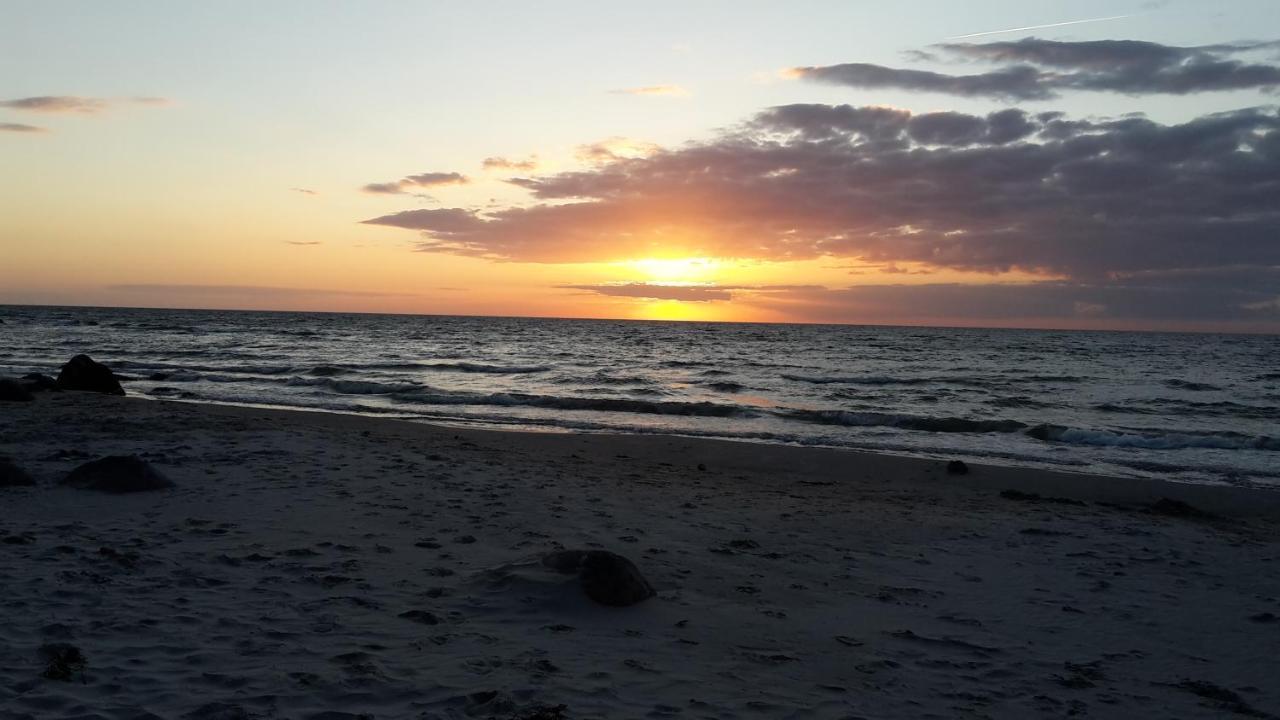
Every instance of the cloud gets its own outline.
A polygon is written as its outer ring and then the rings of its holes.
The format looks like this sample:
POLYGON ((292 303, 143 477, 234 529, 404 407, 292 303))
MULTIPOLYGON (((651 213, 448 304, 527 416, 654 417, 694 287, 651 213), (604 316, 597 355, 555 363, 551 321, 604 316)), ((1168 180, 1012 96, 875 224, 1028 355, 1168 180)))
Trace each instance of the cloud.
POLYGON ((843 322, 878 319, 883 322, 932 322, 947 318, 1000 326, 1035 319, 1060 325, 1092 326, 1126 323, 1153 326, 1203 325, 1233 323, 1259 330, 1280 330, 1280 267, 1242 267, 1236 266, 1190 272, 1162 273, 1126 277, 1104 282, 1051 281, 1034 283, 961 284, 957 283, 909 284, 871 284, 839 289, 798 290, 782 296, 764 295, 748 299, 755 306, 779 308, 810 321, 843 322))
POLYGON ((992 273, 1016 270, 1056 277, 1096 280, 1116 274, 1241 265, 1280 265, 1280 209, 1274 197, 1280 178, 1280 116, 1275 109, 1243 109, 1167 125, 1137 116, 1076 121, 1058 113, 1031 114, 1014 108, 982 116, 947 113, 914 114, 897 108, 808 105, 777 106, 712 139, 639 157, 617 158, 587 169, 521 179, 535 203, 481 211, 462 208, 411 210, 364 221, 422 232, 419 249, 513 261, 554 262, 616 261, 661 255, 782 261, 828 257, 992 273))
POLYGON ((482 167, 486 170, 497 170, 530 172, 536 169, 539 165, 537 156, 532 156, 522 160, 517 160, 495 156, 486 158, 482 162, 482 167))
POLYGON ((614 136, 597 142, 580 145, 575 149, 575 155, 579 161, 590 164, 599 164, 612 162, 621 159, 645 157, 658 151, 662 148, 654 143, 642 140, 620 136, 614 136))
POLYGON ((783 293, 805 291, 823 291, 821 286, 800 285, 681 285, 637 282, 629 283, 574 285, 560 285, 555 287, 562 289, 573 289, 606 296, 693 302, 728 301, 733 299, 735 294, 748 293, 783 293))
POLYGON ((816 82, 865 89, 889 89, 941 93, 969 97, 988 97, 1006 100, 1047 100, 1069 91, 1113 92, 1133 95, 1156 94, 1183 95, 1215 91, 1280 89, 1280 66, 1270 62, 1250 62, 1239 57, 1273 50, 1280 42, 1188 46, 1172 46, 1149 42, 1128 40, 1069 42, 1027 38, 1018 41, 977 44, 951 43, 935 46, 947 59, 985 62, 999 66, 992 71, 960 75, 924 70, 893 68, 864 62, 791 68, 788 75, 816 82))
POLYGON ((16 123, 6 123, 0 123, 0 132, 31 133, 40 133, 47 132, 46 128, 31 125, 16 123))
POLYGON ((294 187, 289 189, 293 190, 292 191, 310 196, 314 196, 319 195, 317 191, 310 189, 298 187, 294 187))
POLYGON ((94 114, 104 111, 114 104, 127 103, 158 105, 168 104, 168 99, 156 97, 137 97, 118 100, 73 96, 35 96, 1 101, 0 108, 5 108, 29 112, 94 114))
POLYGON ((322 241, 287 241, 286 240, 287 244, 298 246, 317 246, 323 244, 322 241))
POLYGON ((362 189, 365 193, 378 194, 402 194, 413 188, 426 188, 466 184, 470 182, 468 178, 457 172, 428 172, 422 174, 407 176, 397 181, 382 183, 372 183, 365 185, 362 189))
POLYGON ((618 94, 648 96, 675 96, 680 97, 690 95, 689 91, 681 86, 670 84, 638 87, 611 90, 609 94, 618 94))

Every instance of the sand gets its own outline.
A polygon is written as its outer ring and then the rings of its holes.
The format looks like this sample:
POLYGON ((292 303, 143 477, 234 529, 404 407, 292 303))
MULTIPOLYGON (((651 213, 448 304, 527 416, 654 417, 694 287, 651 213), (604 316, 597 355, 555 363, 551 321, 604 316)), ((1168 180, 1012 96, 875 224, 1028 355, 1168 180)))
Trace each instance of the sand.
POLYGON ((40 394, 34 403, 0 403, 0 450, 37 478, 36 487, 0 488, 0 718, 697 718, 1204 717, 1280 713, 1280 493, 972 466, 967 476, 948 475, 941 460, 664 437, 503 433, 326 414, 198 405, 66 392, 40 394), (633 560, 658 593, 628 608, 603 607, 585 597, 575 578, 543 569, 537 558, 557 548, 606 548, 633 560), (81 462, 117 454, 138 454, 176 483, 174 489, 116 496, 58 485, 81 462), (65 664, 64 680, 41 677, 51 661, 39 649, 55 642, 75 647, 86 662, 65 664), (1163 497, 1181 499, 1215 517, 1163 515, 1145 507, 1163 497), (1005 488, 1058 499, 1008 499, 1005 488))

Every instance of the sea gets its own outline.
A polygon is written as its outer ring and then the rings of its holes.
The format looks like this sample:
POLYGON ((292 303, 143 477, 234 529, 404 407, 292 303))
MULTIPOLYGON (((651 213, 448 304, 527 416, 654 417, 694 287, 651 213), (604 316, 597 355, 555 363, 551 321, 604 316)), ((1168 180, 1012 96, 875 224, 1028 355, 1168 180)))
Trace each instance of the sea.
POLYGON ((754 324, 237 311, 0 306, 0 376, 56 372, 74 354, 85 353, 114 369, 130 396, 160 400, 325 411, 446 425, 547 432, 669 434, 766 443, 843 448, 1094 473, 1280 489, 1280 336, 780 324, 754 324))

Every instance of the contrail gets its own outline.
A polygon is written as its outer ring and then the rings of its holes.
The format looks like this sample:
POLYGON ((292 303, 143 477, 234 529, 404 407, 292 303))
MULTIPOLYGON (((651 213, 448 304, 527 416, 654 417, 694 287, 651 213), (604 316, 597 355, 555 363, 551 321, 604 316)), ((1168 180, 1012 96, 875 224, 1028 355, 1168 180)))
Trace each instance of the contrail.
POLYGON ((1121 15, 1098 18, 1077 20, 1007 29, 974 33, 947 37, 946 40, 964 39, 990 35, 1024 31, 1065 26, 1088 23, 1109 21, 1134 17, 1133 15, 1121 15))

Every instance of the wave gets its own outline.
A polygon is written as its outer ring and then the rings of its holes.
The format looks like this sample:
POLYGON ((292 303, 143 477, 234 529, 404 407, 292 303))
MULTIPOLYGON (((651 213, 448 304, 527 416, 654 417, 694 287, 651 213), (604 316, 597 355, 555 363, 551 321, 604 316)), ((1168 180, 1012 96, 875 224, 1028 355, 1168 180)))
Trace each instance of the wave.
POLYGON ((549 371, 552 367, 546 365, 512 366, 490 365, 466 362, 458 362, 456 363, 425 363, 418 366, 424 369, 443 371, 452 371, 472 373, 503 374, 528 374, 549 371))
POLYGON ((1026 428, 1027 424, 1014 420, 1005 419, 991 420, 975 420, 951 417, 933 417, 886 413, 833 410, 789 410, 777 412, 781 417, 822 424, 861 427, 881 426, 930 432, 953 433, 1010 433, 1026 428))
POLYGON ((415 391, 424 387, 416 383, 388 383, 364 380, 346 380, 327 377, 302 377, 296 376, 289 379, 286 384, 290 386, 313 386, 324 387, 340 394, 371 395, 388 395, 415 391))
POLYGON ((745 389, 745 386, 739 383, 730 381, 716 381, 701 383, 706 387, 719 392, 732 393, 738 393, 745 389))
POLYGON ((1099 429, 1085 429, 1043 424, 1031 428, 1025 432, 1029 436, 1043 441, 1077 445, 1167 450, 1193 448, 1239 450, 1252 449, 1257 450, 1280 451, 1280 440, 1266 436, 1253 436, 1230 431, 1210 432, 1187 432, 1152 430, 1148 431, 1123 431, 1099 429))
POLYGON ((394 393, 394 400, 431 405, 482 405, 515 406, 568 410, 580 410, 647 414, 713 417, 751 417, 757 414, 743 407, 708 402, 654 401, 623 398, 586 398, 518 393, 497 393, 483 394, 443 392, 421 387, 416 387, 409 390, 394 393))
POLYGON ((884 385, 914 385, 941 384, 982 386, 990 384, 978 378, 947 376, 903 377, 870 375, 858 376, 821 376, 790 374, 781 374, 782 378, 789 380, 814 384, 836 384, 869 385, 877 386, 884 385))
POLYGON ((655 384, 654 380, 639 376, 612 376, 601 373, 584 377, 580 376, 564 377, 553 380, 556 384, 567 385, 631 385, 642 386, 655 384))
POLYGON ((332 376, 345 373, 347 370, 340 367, 323 365, 319 365, 308 370, 308 374, 316 376, 332 376))
POLYGON ((1221 390, 1221 388, 1212 384, 1195 382, 1178 379, 1168 379, 1163 382, 1167 387, 1192 391, 1214 391, 1221 390))

